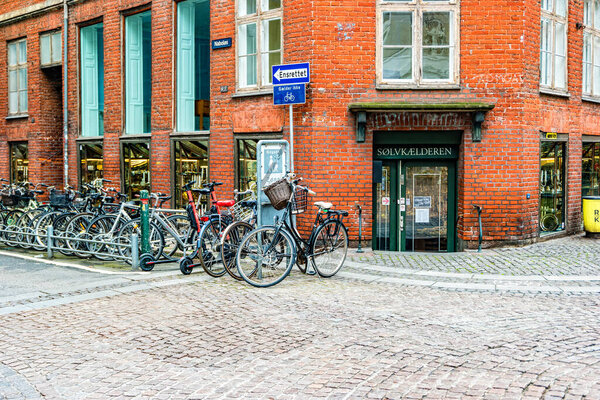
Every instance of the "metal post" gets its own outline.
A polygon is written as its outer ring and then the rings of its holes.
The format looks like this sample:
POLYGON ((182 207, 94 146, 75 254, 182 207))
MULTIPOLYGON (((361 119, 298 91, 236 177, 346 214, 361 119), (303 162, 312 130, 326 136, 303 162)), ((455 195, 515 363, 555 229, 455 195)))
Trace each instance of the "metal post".
POLYGON ((54 248, 53 239, 53 234, 54 234, 52 225, 48 225, 46 234, 47 238, 47 255, 48 259, 52 259, 53 257, 53 246, 54 248))
POLYGON ((140 216, 141 222, 141 247, 142 253, 150 253, 151 251, 150 241, 149 234, 149 192, 146 190, 140 190, 141 206, 140 216))
POLYGON ((289 106, 290 132, 290 161, 291 171, 293 174, 294 170, 294 140, 293 135, 294 137, 293 120, 293 106, 291 103, 289 106))
POLYGON ((363 253, 362 247, 361 247, 362 227, 362 207, 358 204, 356 204, 357 209, 358 207, 359 221, 359 233, 358 244, 357 253, 363 253))
POLYGON ((478 238, 478 252, 481 252, 482 242, 482 236, 483 238, 482 231, 482 222, 481 217, 482 207, 478 205, 474 205, 473 207, 477 210, 478 214, 479 233, 478 238))
POLYGON ((132 270, 137 270, 139 267, 139 248, 138 237, 137 233, 133 233, 131 237, 131 248, 132 266, 132 270))

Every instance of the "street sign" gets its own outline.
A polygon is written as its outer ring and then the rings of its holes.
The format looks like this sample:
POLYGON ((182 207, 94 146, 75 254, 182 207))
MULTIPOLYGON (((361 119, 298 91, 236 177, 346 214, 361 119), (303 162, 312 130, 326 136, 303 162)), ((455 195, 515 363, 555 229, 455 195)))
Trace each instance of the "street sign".
POLYGON ((213 50, 218 49, 227 48, 232 46, 232 38, 224 38, 222 39, 213 40, 212 43, 212 48, 213 50))
POLYGON ((274 105, 285 105, 300 104, 304 104, 306 100, 306 88, 305 84, 295 84, 293 85, 277 85, 273 86, 273 97, 274 105))
POLYGON ((303 63, 280 65, 276 65, 272 66, 273 85, 297 84, 310 82, 310 67, 308 62, 303 63))

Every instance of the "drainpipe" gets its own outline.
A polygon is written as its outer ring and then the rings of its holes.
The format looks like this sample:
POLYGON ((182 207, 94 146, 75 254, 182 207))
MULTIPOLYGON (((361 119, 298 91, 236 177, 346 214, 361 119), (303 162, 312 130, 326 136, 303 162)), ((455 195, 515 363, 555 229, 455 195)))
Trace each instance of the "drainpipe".
POLYGON ((67 0, 63 0, 63 11, 64 15, 63 30, 63 164, 64 162, 63 169, 64 173, 63 182, 63 186, 66 187, 68 183, 68 108, 68 53, 68 9, 67 0))

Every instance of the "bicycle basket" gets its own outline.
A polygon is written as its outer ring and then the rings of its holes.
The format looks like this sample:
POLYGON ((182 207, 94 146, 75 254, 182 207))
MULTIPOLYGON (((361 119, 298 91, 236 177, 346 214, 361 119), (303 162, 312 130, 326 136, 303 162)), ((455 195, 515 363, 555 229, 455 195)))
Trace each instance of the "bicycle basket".
POLYGON ((296 188, 294 199, 292 206, 292 214, 299 214, 305 212, 307 208, 308 200, 307 191, 300 188, 296 188))
POLYGON ((241 221, 247 221, 251 219, 253 215, 253 211, 252 207, 244 206, 243 202, 247 201, 256 200, 254 193, 251 193, 245 197, 238 199, 234 205, 230 209, 232 213, 236 220, 241 221))
POLYGON ((15 195, 2 195, 2 204, 7 207, 12 207, 16 206, 19 200, 19 198, 15 195))
POLYGON ((52 191, 50 194, 50 205, 54 207, 65 207, 69 205, 70 199, 68 193, 66 193, 59 191, 52 191))
POLYGON ((263 190, 269 199, 272 205, 276 210, 280 210, 284 209, 287 205, 292 193, 290 185, 286 179, 282 178, 263 188, 263 190))

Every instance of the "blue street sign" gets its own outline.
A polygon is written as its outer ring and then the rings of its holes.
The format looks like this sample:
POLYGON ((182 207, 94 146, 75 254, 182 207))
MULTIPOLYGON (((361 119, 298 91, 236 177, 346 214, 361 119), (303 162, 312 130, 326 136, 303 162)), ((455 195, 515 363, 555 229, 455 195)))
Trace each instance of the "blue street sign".
POLYGON ((310 83, 310 71, 309 62, 302 63, 281 65, 276 65, 272 66, 273 85, 293 84, 306 83, 310 83))
POLYGON ((213 40, 212 43, 212 49, 214 50, 216 49, 227 48, 232 46, 232 38, 224 38, 222 39, 213 40))
POLYGON ((274 105, 304 104, 306 99, 305 88, 306 90, 306 84, 295 84, 293 85, 277 85, 273 86, 273 95, 274 105))

